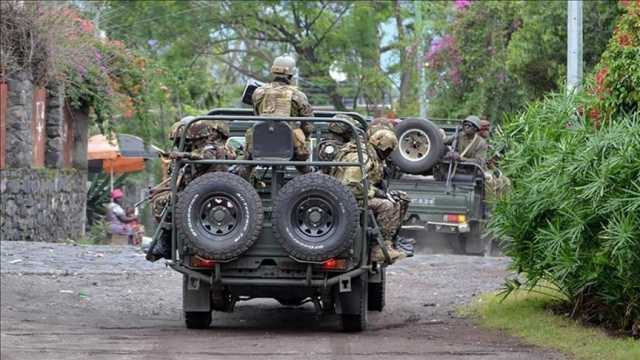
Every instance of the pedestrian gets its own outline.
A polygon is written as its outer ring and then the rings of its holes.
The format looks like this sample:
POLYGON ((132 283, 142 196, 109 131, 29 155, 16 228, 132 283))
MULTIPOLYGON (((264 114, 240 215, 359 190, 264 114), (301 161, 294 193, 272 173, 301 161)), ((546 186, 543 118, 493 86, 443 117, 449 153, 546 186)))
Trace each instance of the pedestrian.
POLYGON ((111 201, 107 206, 106 220, 108 221, 109 225, 110 234, 114 235, 125 236, 127 237, 127 244, 133 244, 133 238, 134 230, 131 225, 138 221, 138 218, 134 215, 128 216, 123 206, 124 192, 120 189, 116 188, 111 193, 111 201))

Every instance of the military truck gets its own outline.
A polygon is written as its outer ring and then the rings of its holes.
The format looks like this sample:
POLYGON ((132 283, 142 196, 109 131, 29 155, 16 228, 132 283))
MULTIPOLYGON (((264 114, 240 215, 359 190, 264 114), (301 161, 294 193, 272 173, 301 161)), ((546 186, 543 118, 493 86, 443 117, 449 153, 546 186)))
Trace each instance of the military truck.
MULTIPOLYGON (((488 215, 488 210, 484 201, 484 179, 482 171, 474 163, 458 162, 447 183, 447 175, 451 163, 442 159, 447 149, 442 140, 442 133, 453 136, 463 120, 447 119, 435 119, 403 118, 396 122, 395 130, 399 140, 399 148, 391 156, 391 164, 394 169, 392 178, 387 185, 392 189, 406 191, 412 201, 402 229, 408 237, 416 237, 418 242, 423 244, 436 241, 432 233, 437 233, 444 237, 451 249, 458 254, 482 255, 493 251, 492 246, 497 245, 483 232, 488 215)), ((245 126, 234 122, 231 126, 232 141, 243 147, 245 126)), ((318 158, 315 144, 326 130, 325 124, 317 124, 316 131, 311 137, 312 158, 318 158)), ((334 113, 315 112, 321 116, 329 116, 334 113)), ((229 111, 245 111, 234 109, 225 109, 229 111)), ((371 119, 364 119, 368 124, 371 119)))
MULTIPOLYGON (((318 112, 313 118, 255 117, 250 109, 215 109, 206 115, 193 118, 185 126, 178 150, 184 150, 186 130, 196 122, 221 120, 230 122, 235 132, 254 126, 253 160, 190 160, 182 157, 173 161, 171 181, 172 199, 159 224, 171 231, 171 259, 167 262, 171 268, 183 274, 183 307, 186 326, 190 328, 206 328, 211 324, 213 311, 231 312, 237 302, 257 298, 273 298, 285 305, 298 305, 308 302, 313 304, 318 314, 337 312, 343 331, 361 331, 367 328, 367 311, 382 311, 385 304, 385 263, 370 262, 369 247, 381 241, 375 219, 367 207, 367 198, 358 203, 349 189, 334 178, 317 172, 301 175, 294 170, 294 166, 355 166, 364 171, 363 153, 365 146, 356 135, 359 161, 349 162, 293 161, 293 137, 288 122, 309 121, 315 123, 319 133, 328 122, 344 122, 356 134, 359 130, 347 121, 332 118, 336 113, 318 112), (183 191, 177 192, 181 168, 195 164, 225 164, 233 167, 255 166, 255 181, 251 183, 232 172, 207 173, 189 182, 183 191)), ((358 113, 345 113, 361 123, 366 129, 366 122, 358 113)), ((366 194, 369 185, 365 175, 362 184, 366 194)))
POLYGON ((474 163, 462 162, 452 163, 443 159, 447 147, 443 143, 443 133, 450 135, 455 134, 460 121, 442 120, 435 122, 428 119, 408 118, 399 120, 395 127, 399 142, 398 149, 391 155, 391 159, 397 170, 389 185, 391 189, 406 191, 411 199, 408 215, 403 226, 403 230, 414 230, 413 234, 420 234, 418 241, 430 241, 434 232, 444 234, 450 245, 457 254, 484 254, 491 251, 492 242, 483 233, 488 214, 484 198, 484 178, 482 170, 474 163))

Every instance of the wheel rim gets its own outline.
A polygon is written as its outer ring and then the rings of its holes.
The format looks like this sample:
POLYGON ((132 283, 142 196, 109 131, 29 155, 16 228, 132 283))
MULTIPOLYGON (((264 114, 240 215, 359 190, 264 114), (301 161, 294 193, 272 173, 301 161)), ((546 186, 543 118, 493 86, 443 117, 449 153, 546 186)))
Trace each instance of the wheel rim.
POLYGON ((426 133, 419 129, 412 129, 402 134, 399 140, 399 151, 402 157, 413 162, 422 160, 427 157, 431 146, 430 140, 426 133))
POLYGON ((225 194, 217 194, 210 197, 201 204, 199 215, 200 225, 205 232, 212 235, 221 237, 227 235, 235 230, 242 219, 241 209, 235 198, 225 194))
POLYGON ((301 237, 307 241, 317 243, 323 240, 334 231, 336 224, 337 218, 335 217, 336 211, 335 207, 328 201, 321 197, 314 196, 308 197, 300 201, 293 208, 292 217, 292 221, 296 233, 301 237))

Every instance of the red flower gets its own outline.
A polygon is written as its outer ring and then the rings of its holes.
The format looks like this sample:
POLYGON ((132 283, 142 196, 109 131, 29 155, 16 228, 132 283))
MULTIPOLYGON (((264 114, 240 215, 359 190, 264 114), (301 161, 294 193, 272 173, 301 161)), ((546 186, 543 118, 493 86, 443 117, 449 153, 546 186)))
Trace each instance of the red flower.
POLYGON ((622 34, 618 34, 617 38, 618 44, 622 47, 624 47, 631 46, 633 41, 632 40, 631 36, 627 33, 620 33, 622 34))
POLYGON ((590 109, 589 114, 589 118, 593 124, 596 128, 599 128, 601 123, 601 114, 599 110, 595 107, 594 107, 590 109))
POLYGON ((605 92, 606 90, 605 82, 607 74, 608 74, 608 68, 606 67, 602 67, 596 74, 595 78, 596 82, 596 86, 595 93, 599 95, 605 92))
POLYGON ((619 0, 619 5, 624 8, 626 8, 630 5, 631 1, 629 0, 619 0))

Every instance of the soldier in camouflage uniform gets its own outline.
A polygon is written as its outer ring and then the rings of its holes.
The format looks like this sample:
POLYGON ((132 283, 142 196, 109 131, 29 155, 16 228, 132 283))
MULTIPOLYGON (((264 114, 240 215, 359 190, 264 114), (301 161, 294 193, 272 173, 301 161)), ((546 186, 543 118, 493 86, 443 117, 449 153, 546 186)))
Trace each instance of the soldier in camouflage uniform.
MULTIPOLYGON (((274 60, 271 71, 274 76, 273 81, 256 89, 252 96, 254 111, 255 115, 281 117, 313 117, 313 111, 305 94, 292 85, 291 81, 295 67, 295 61, 289 56, 280 56, 274 60)), ((310 122, 301 122, 296 124, 288 123, 293 129, 294 160, 301 161, 307 161, 309 154, 306 139, 314 128, 310 122)), ((252 159, 253 141, 253 128, 249 128, 245 135, 245 159, 252 159)), ((246 167, 240 173, 247 179, 252 171, 251 167, 246 167)), ((307 167, 297 167, 298 170, 304 173, 309 171, 307 167)))
MULTIPOLYGON (((387 251, 392 262, 404 256, 404 254, 393 247, 393 241, 402 222, 396 201, 387 193, 374 185, 382 182, 384 161, 397 146, 397 139, 393 131, 384 128, 376 130, 370 134, 367 147, 364 154, 365 168, 370 183, 368 195, 363 193, 362 183, 363 175, 358 167, 332 167, 331 174, 344 184, 350 187, 357 199, 363 199, 364 195, 368 197, 368 206, 373 212, 380 230, 387 251)), ((352 141, 343 146, 334 159, 341 162, 351 162, 358 161, 358 155, 356 143, 352 141)), ((372 261, 381 262, 385 261, 383 250, 376 244, 372 249, 371 254, 372 261)))
MULTIPOLYGON (((471 115, 466 118, 463 122, 463 131, 458 134, 456 149, 452 149, 452 152, 448 155, 452 160, 461 161, 473 162, 479 165, 483 168, 486 166, 487 154, 487 144, 484 138, 479 133, 481 127, 480 120, 477 116, 471 115)), ((454 141, 454 136, 447 136, 443 142, 447 145, 451 145, 454 141)))
MULTIPOLYGON (((190 126, 185 136, 185 143, 182 152, 172 150, 167 156, 172 159, 185 158, 194 160, 213 159, 235 159, 235 152, 226 145, 229 135, 228 125, 222 121, 200 121, 190 126)), ((152 190, 150 203, 153 214, 158 224, 161 220, 163 212, 167 211, 171 196, 169 177, 173 169, 169 167, 165 180, 152 190)), ((209 172, 218 171, 227 171, 228 167, 224 165, 190 164, 181 168, 177 181, 177 190, 181 191, 195 178, 209 172)), ((154 248, 149 251, 146 258, 150 261, 155 261, 163 257, 167 259, 171 258, 170 249, 170 231, 163 229, 159 241, 154 248)), ((185 125, 193 117, 186 117, 173 125, 169 137, 173 141, 174 147, 178 148, 185 125)), ((165 220, 170 221, 170 213, 165 220)))
MULTIPOLYGON (((335 159, 336 155, 342 148, 347 143, 353 139, 353 133, 351 127, 343 123, 337 122, 331 122, 328 126, 328 133, 318 144, 318 158, 322 161, 332 161, 335 159)), ((362 126, 354 119, 347 115, 341 114, 336 114, 333 119, 342 119, 347 121, 353 125, 358 129, 362 129, 362 126)), ((326 173, 330 172, 331 168, 325 167, 321 170, 326 173)))
MULTIPOLYGON (((184 146, 189 150, 180 152, 175 150, 170 153, 171 158, 187 158, 193 160, 218 159, 223 159, 232 160, 236 158, 235 152, 226 144, 230 134, 228 124, 223 121, 201 121, 194 124, 189 128, 185 137, 187 144, 184 146)), ((216 165, 198 164, 192 164, 185 172, 181 182, 179 189, 183 189, 188 183, 197 177, 209 172, 218 171, 228 171, 228 166, 221 164, 216 165)))

